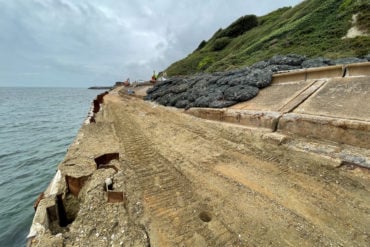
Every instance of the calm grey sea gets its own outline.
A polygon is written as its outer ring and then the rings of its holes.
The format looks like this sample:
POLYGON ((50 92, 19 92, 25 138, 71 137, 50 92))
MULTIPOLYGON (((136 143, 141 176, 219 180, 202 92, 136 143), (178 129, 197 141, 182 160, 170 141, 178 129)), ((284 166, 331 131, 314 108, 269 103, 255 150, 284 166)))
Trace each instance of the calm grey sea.
POLYGON ((62 161, 68 147, 72 143, 88 112, 92 99, 102 91, 84 89, 68 88, 0 88, 0 246, 24 246, 34 212, 33 204, 38 195, 45 190, 56 171, 58 163, 62 161))

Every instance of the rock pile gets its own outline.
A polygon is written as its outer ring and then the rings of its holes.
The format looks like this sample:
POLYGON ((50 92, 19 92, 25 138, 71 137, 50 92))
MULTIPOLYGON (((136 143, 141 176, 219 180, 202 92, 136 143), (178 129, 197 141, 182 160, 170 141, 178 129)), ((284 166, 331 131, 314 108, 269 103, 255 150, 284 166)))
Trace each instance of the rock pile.
POLYGON ((364 62, 368 61, 369 56, 363 59, 357 58, 349 58, 334 60, 323 58, 308 59, 304 56, 293 54, 285 56, 277 55, 268 60, 255 63, 254 65, 236 70, 209 74, 199 74, 191 76, 169 78, 168 80, 160 82, 147 91, 146 100, 156 101, 160 104, 167 106, 173 106, 179 108, 201 107, 220 108, 231 106, 239 102, 246 101, 256 96, 261 88, 268 86, 271 82, 273 73, 279 71, 293 70, 297 69, 328 66, 331 65, 364 62))

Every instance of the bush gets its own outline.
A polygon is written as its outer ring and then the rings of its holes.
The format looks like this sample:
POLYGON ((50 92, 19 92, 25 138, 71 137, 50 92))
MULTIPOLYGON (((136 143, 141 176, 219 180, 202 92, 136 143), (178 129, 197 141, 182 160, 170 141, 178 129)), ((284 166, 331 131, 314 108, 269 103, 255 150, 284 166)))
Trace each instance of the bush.
POLYGON ((359 29, 363 31, 368 32, 370 31, 370 4, 365 4, 361 6, 361 11, 358 16, 357 23, 359 27, 359 29))
POLYGON ((196 50, 197 51, 202 49, 207 43, 204 39, 198 46, 196 50))
POLYGON ((256 16, 254 15, 247 15, 241 17, 234 22, 220 34, 220 37, 236 37, 248 31, 257 26, 258 26, 258 20, 256 16))
POLYGON ((224 37, 216 39, 214 43, 213 42, 212 50, 215 51, 219 51, 223 49, 230 43, 231 39, 227 37, 224 37))

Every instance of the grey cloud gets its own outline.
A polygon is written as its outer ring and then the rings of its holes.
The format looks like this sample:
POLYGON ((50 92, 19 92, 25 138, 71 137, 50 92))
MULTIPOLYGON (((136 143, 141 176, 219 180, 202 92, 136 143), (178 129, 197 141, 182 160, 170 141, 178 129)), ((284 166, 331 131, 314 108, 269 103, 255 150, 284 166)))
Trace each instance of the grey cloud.
POLYGON ((0 37, 0 86, 39 85, 66 86, 87 86, 93 84, 111 84, 115 81, 130 77, 134 79, 149 79, 153 70, 159 71, 164 69, 173 62, 192 52, 203 39, 208 39, 219 27, 225 27, 240 16, 253 13, 258 15, 262 15, 279 7, 298 4, 299 0, 292 0, 270 1, 266 0, 254 1, 236 0, 230 1, 212 0, 186 0, 182 1, 156 0, 121 1, 113 0, 11 0, 0 0, 0 29, 2 33, 0 37))

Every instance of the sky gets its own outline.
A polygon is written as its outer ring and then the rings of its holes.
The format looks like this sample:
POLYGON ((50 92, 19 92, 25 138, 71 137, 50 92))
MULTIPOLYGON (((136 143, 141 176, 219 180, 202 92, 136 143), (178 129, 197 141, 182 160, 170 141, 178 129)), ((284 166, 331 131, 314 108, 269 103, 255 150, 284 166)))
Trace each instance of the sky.
POLYGON ((0 86, 13 87, 17 86, 42 87, 85 87, 97 85, 108 86, 128 78, 132 80, 149 80, 154 70, 158 72, 165 69, 174 62, 185 57, 195 49, 202 40, 207 40, 220 28, 224 28, 243 15, 252 14, 261 16, 283 6, 294 6, 302 0, 184 0, 180 1, 168 0, 0 0, 0 86))

